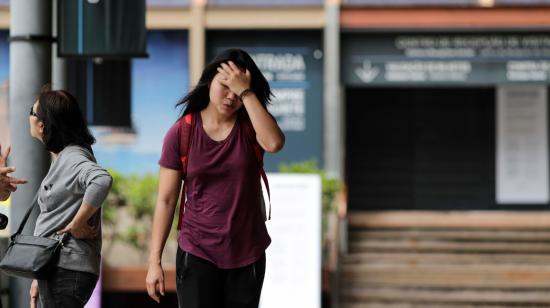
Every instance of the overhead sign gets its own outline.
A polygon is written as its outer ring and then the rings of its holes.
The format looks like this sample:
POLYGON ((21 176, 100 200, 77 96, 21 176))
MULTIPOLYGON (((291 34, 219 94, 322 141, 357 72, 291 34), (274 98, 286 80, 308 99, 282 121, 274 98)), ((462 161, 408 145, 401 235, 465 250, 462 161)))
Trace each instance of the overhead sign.
POLYGON ((146 37, 145 14, 146 9, 145 0, 60 0, 58 23, 59 34, 58 41, 59 55, 63 57, 91 57, 114 58, 137 57, 146 57, 146 37))
POLYGON ((407 34, 401 35, 377 33, 349 33, 343 35, 342 44, 343 78, 346 84, 355 85, 428 84, 458 84, 489 85, 507 83, 550 83, 550 33, 506 33, 484 34, 469 33, 431 34, 407 34))

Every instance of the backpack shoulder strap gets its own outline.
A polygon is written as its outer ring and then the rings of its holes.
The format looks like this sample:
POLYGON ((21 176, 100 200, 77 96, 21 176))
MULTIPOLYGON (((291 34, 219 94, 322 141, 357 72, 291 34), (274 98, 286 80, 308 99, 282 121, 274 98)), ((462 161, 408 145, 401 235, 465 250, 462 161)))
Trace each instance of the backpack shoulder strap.
POLYGON ((180 158, 182 165, 183 177, 185 180, 187 169, 188 157, 190 146, 192 129, 194 125, 194 117, 192 113, 187 114, 179 120, 180 124, 180 158))
POLYGON ((184 212, 186 193, 186 180, 188 161, 188 157, 192 139, 192 133, 194 126, 195 122, 195 118, 192 113, 188 113, 182 117, 179 121, 181 126, 180 133, 180 158, 182 165, 182 176, 184 183, 182 186, 180 206, 178 218, 177 230, 181 230, 181 224, 184 212))
MULTIPOLYGON (((256 158, 260 171, 260 175, 263 180, 268 194, 269 202, 269 211, 267 215, 266 220, 271 220, 271 213, 270 192, 269 183, 267 177, 264 167, 264 163, 263 160, 265 151, 263 150, 257 141, 253 141, 253 145, 256 158)), ((255 138, 255 132, 250 119, 249 119, 247 115, 244 119, 244 128, 245 132, 249 138, 255 138)))

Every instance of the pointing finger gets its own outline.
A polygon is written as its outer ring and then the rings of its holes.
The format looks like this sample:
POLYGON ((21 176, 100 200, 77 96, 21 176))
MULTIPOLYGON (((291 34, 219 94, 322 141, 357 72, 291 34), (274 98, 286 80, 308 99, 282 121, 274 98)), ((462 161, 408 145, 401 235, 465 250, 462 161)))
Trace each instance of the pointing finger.
POLYGON ((8 178, 9 183, 18 185, 19 184, 24 184, 28 183, 28 181, 23 179, 14 178, 12 177, 8 177, 9 179, 8 178))

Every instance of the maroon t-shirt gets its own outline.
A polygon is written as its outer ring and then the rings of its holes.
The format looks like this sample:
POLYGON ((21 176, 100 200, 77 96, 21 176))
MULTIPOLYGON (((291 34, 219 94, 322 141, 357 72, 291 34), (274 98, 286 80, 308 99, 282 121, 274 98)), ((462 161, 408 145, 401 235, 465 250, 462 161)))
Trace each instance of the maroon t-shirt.
MULTIPOLYGON (((255 262, 261 257, 271 241, 262 215, 259 195, 260 185, 259 167, 254 151, 254 143, 257 142, 252 129, 246 129, 245 117, 240 114, 227 139, 220 141, 212 140, 204 130, 200 113, 196 113, 191 146, 189 152, 186 182, 187 188, 187 198, 185 211, 179 236, 179 244, 180 248, 194 255, 212 262, 217 266, 225 269, 242 267, 255 262)), ((176 170, 182 170, 180 147, 181 125, 179 121, 170 128, 165 137, 159 165, 176 170)))

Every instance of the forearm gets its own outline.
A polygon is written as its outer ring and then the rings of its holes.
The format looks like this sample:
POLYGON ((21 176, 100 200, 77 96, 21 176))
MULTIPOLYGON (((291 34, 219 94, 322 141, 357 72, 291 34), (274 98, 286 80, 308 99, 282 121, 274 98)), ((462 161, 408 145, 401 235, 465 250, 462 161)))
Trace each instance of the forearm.
POLYGON ((79 209, 72 221, 73 225, 79 226, 83 225, 88 222, 89 219, 97 212, 98 208, 88 204, 82 204, 79 209))
POLYGON ((168 200, 162 201, 158 200, 156 206, 153 220, 151 244, 151 249, 149 259, 149 263, 160 264, 163 250, 171 228, 176 206, 177 200, 168 200))
POLYGON ((275 120, 262 105, 257 98, 255 94, 251 93, 243 98, 243 103, 251 121, 257 137, 258 142, 266 152, 276 152, 282 149, 285 139, 284 135, 275 120))
POLYGON ((163 250, 170 231, 174 214, 182 183, 182 171, 166 168, 161 166, 159 174, 159 187, 154 216, 153 221, 149 260, 150 264, 160 264, 163 250))
POLYGON ((88 221, 98 210, 108 194, 112 184, 112 178, 108 174, 105 176, 97 177, 90 181, 88 185, 84 194, 82 204, 79 209, 72 221, 73 224, 77 226, 81 226, 88 222, 88 221))

